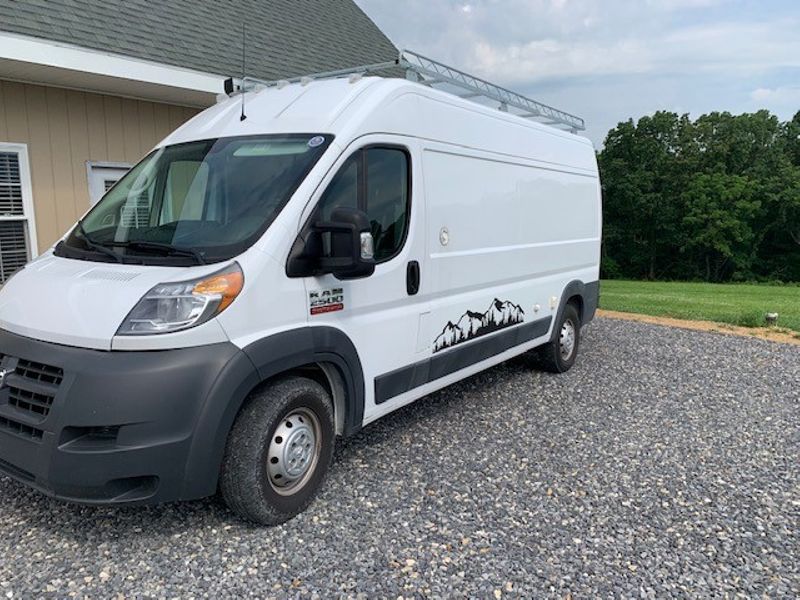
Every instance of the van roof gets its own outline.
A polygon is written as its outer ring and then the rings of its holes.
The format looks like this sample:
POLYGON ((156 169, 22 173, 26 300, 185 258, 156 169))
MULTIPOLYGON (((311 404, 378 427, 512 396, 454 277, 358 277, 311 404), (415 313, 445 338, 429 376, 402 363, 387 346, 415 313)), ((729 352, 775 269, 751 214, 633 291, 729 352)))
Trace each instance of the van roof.
MULTIPOLYGON (((319 80, 275 86, 232 96, 194 117, 163 140, 159 146, 203 139, 251 135, 290 133, 329 134, 351 139, 363 134, 380 132, 439 140, 469 146, 474 144, 456 140, 444 133, 436 135, 433 130, 445 127, 450 122, 450 130, 468 132, 471 128, 480 129, 485 133, 510 127, 519 133, 526 131, 546 144, 548 140, 560 146, 592 146, 586 138, 458 97, 406 79, 375 77, 356 77, 319 80), (241 120, 242 102, 246 118, 241 120), (430 113, 438 113, 438 119, 430 118, 430 113)), ((476 141, 478 149, 484 143, 476 141)))

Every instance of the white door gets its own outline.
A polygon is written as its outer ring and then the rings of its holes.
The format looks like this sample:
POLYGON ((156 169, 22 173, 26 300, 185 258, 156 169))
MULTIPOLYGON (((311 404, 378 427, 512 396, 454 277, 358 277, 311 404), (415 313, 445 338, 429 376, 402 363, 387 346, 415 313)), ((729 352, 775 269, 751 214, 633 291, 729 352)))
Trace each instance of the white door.
POLYGON ((87 166, 90 200, 90 205, 94 206, 113 185, 126 174, 132 165, 121 163, 110 163, 88 162, 87 166))
POLYGON ((366 390, 364 417, 367 422, 386 410, 397 386, 384 387, 377 397, 375 379, 406 367, 420 360, 427 349, 418 339, 420 317, 425 311, 425 295, 418 285, 424 252, 424 201, 413 147, 404 139, 391 136, 368 136, 361 139, 344 153, 318 192, 319 200, 310 218, 314 220, 328 220, 333 209, 344 206, 361 208, 370 218, 375 246, 376 269, 371 276, 359 279, 341 280, 331 275, 305 278, 309 301, 309 324, 337 327, 347 334, 357 349, 362 365, 366 390))

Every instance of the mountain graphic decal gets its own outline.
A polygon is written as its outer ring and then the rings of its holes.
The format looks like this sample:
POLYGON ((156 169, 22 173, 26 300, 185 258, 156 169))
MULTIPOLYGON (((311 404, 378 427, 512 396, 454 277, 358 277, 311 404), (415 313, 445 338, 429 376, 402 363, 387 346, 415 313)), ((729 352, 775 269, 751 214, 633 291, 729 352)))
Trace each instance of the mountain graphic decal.
POLYGON ((453 346, 513 325, 519 324, 524 321, 524 310, 518 305, 508 300, 504 301, 495 298, 491 303, 488 309, 483 313, 467 310, 455 323, 448 321, 444 328, 434 341, 433 352, 437 352, 453 346))

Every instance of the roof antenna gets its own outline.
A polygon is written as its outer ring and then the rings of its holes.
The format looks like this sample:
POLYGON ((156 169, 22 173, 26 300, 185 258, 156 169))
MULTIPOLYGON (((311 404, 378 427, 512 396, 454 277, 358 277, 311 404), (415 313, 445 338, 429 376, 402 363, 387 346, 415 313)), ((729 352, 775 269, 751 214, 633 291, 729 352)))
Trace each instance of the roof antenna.
POLYGON ((246 24, 243 20, 242 27, 242 72, 241 95, 241 108, 240 121, 244 121, 247 117, 245 113, 245 95, 246 91, 245 84, 245 44, 246 24))

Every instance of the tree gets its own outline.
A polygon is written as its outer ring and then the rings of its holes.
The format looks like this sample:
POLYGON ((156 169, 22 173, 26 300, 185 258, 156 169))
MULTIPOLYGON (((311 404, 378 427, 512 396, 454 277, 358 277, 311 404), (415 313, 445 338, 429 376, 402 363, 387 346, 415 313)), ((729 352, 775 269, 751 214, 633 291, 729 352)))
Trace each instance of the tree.
POLYGON ((786 153, 790 161, 796 166, 800 166, 800 110, 794 116, 792 120, 787 123, 784 132, 786 147, 786 153))
POLYGON ((722 172, 735 175, 756 174, 763 175, 768 173, 785 159, 782 143, 783 131, 781 122, 766 110, 750 114, 732 115, 727 112, 720 113, 716 112, 701 116, 694 123, 694 141, 699 152, 698 169, 705 172, 722 172))
POLYGON ((735 115, 725 112, 712 112, 692 120, 686 115, 664 112, 621 123, 610 131, 598 159, 604 191, 604 228, 603 273, 606 277, 725 280, 758 278, 800 281, 800 112, 784 124, 766 110, 748 114, 735 115))
POLYGON ((684 250, 695 251, 704 266, 704 280, 709 281, 719 281, 729 278, 732 273, 749 272, 753 260, 752 243, 755 236, 751 226, 761 206, 760 202, 755 199, 756 185, 746 177, 721 173, 701 173, 692 179, 682 195, 684 214, 681 221, 686 239, 684 250))
POLYGON ((759 251, 759 263, 762 275, 769 278, 790 281, 800 281, 800 166, 787 164, 764 182, 762 195, 769 204, 762 227, 763 239, 759 251))
POLYGON ((651 117, 644 117, 635 124, 631 121, 621 124, 609 133, 604 150, 600 154, 599 159, 604 189, 607 256, 612 256, 620 269, 635 276, 653 279, 667 274, 672 250, 678 241, 677 218, 679 193, 687 159, 683 152, 686 130, 690 125, 689 117, 660 111, 651 117))
POLYGON ((791 165, 785 168, 781 180, 780 192, 784 198, 779 202, 779 220, 791 238, 796 244, 800 245, 800 110, 785 126, 784 135, 786 156, 791 165))

